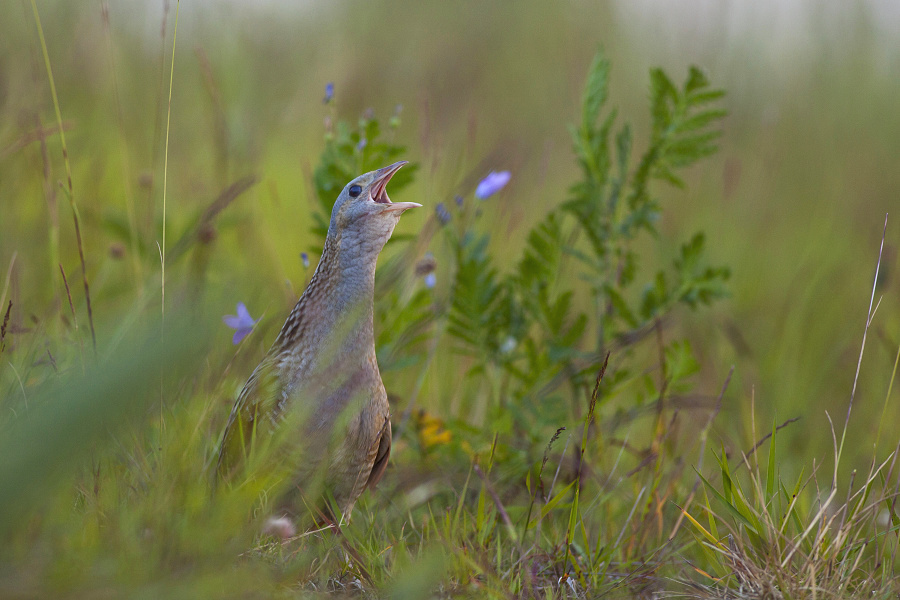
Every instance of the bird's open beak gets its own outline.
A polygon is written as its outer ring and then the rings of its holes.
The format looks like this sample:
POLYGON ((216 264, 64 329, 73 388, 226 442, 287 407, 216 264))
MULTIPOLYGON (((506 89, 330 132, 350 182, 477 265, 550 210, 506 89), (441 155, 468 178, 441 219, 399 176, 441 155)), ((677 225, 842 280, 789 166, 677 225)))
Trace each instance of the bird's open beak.
POLYGON ((421 207, 420 204, 412 202, 402 202, 392 203, 386 192, 386 185, 395 173, 402 167, 408 163, 408 161, 400 161, 375 171, 376 177, 370 187, 370 196, 374 202, 386 205, 383 210, 392 212, 397 211, 401 212, 411 208, 421 207))

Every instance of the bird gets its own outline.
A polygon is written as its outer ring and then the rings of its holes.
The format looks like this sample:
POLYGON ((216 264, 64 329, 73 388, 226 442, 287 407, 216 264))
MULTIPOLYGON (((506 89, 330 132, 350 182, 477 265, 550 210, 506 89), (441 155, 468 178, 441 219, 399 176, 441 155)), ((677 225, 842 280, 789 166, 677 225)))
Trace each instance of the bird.
POLYGON ((233 406, 222 435, 217 464, 219 478, 231 478, 265 434, 281 433, 298 451, 284 455, 296 464, 281 465, 292 484, 278 508, 284 515, 269 518, 278 529, 285 518, 297 516, 299 500, 316 479, 324 496, 330 495, 343 516, 348 516, 363 490, 374 487, 384 475, 391 449, 390 408, 376 359, 374 339, 374 283, 377 258, 405 210, 422 206, 414 202, 391 202, 385 188, 392 177, 408 161, 401 161, 357 177, 346 185, 335 200, 322 253, 314 273, 269 350, 248 379, 233 406))

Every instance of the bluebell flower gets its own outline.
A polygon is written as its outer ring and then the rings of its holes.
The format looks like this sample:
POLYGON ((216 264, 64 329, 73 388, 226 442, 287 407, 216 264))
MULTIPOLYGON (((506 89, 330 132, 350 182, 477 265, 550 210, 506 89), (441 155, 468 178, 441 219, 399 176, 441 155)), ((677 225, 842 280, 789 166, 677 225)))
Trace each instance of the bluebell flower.
POLYGON ((250 315, 244 303, 239 301, 237 304, 237 315, 227 315, 223 317, 224 323, 229 327, 236 330, 233 337, 233 344, 236 345, 250 333, 255 325, 258 321, 254 320, 250 315))
POLYGON ((492 172, 492 170, 478 185, 475 192, 476 198, 483 200, 500 191, 506 186, 512 176, 509 171, 492 172))
POLYGON ((451 214, 447 210, 443 202, 439 202, 435 208, 435 212, 439 222, 442 226, 448 224, 451 220, 451 214))
POLYGON ((367 141, 365 137, 361 138, 357 145, 357 150, 361 152, 367 145, 367 141))
POLYGON ((310 264, 308 255, 306 252, 302 252, 300 256, 304 268, 308 268, 310 264))
POLYGON ((424 276, 423 280, 425 285, 429 289, 433 289, 436 284, 436 275, 433 271, 424 276))
POLYGON ((462 207, 464 200, 462 196, 460 195, 456 195, 454 199, 455 202, 458 207, 462 207))
POLYGON ((325 96, 323 100, 323 103, 327 104, 332 101, 334 94, 334 82, 328 82, 325 87, 325 96))

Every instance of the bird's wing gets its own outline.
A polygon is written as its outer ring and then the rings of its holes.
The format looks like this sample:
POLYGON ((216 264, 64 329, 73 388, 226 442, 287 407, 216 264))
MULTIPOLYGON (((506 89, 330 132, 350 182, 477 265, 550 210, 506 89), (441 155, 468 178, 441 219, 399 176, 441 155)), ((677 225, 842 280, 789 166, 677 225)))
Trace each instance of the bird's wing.
POLYGON ((257 434, 268 430, 272 425, 277 415, 277 409, 281 399, 283 386, 275 368, 274 361, 267 356, 256 368, 244 386, 233 407, 224 432, 218 455, 217 472, 220 476, 228 476, 246 459, 251 450, 253 440, 257 434))
POLYGON ((387 466, 391 447, 392 431, 389 415, 385 417, 385 423, 381 431, 374 463, 366 483, 365 487, 372 489, 376 486, 382 477, 387 466))

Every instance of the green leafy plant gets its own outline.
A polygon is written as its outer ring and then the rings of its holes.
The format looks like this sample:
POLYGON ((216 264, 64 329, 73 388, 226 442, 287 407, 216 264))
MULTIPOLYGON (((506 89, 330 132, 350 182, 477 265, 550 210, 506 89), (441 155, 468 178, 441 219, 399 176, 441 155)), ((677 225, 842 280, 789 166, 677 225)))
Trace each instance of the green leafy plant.
MULTIPOLYGON (((550 211, 527 235, 525 247, 513 273, 499 274, 488 251, 489 236, 466 230, 461 236, 446 228, 456 248, 456 271, 448 318, 448 332, 458 340, 461 350, 479 359, 474 374, 483 373, 491 366, 514 383, 505 387, 521 407, 540 406, 534 401, 566 381, 572 383, 573 404, 579 402, 589 390, 594 364, 613 346, 618 347, 613 384, 627 375, 626 348, 681 304, 695 309, 727 295, 728 268, 709 266, 705 257, 705 237, 701 231, 685 242, 669 268, 645 276, 634 245, 642 232, 653 237, 663 208, 650 183, 657 181, 683 187, 677 172, 715 151, 719 131, 713 127, 726 113, 714 105, 724 93, 711 87, 705 76, 693 66, 680 89, 659 68, 651 71, 652 134, 647 148, 632 166, 633 143, 630 125, 624 125, 613 135, 617 111, 606 111, 610 62, 600 53, 593 61, 584 92, 581 123, 571 128, 574 153, 582 169, 582 178, 569 189, 569 198, 550 211), (594 311, 584 311, 577 300, 587 286, 594 311)), ((682 376, 691 373, 672 371, 669 375, 682 376)))

